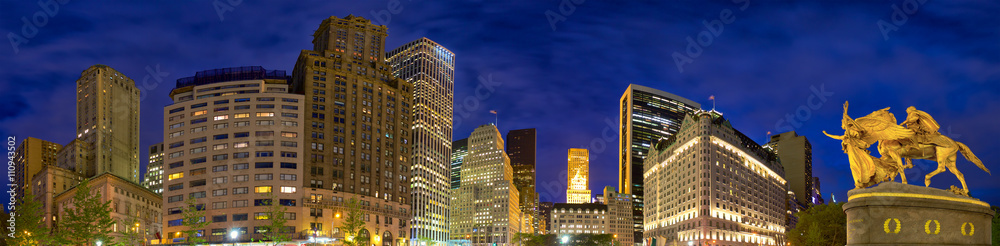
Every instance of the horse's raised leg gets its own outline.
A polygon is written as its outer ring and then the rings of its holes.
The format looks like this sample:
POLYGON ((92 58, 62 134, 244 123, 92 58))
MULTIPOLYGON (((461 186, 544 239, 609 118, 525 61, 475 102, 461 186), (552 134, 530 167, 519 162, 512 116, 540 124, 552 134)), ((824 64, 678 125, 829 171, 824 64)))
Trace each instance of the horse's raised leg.
POLYGON ((930 186, 930 179, 937 174, 945 171, 946 170, 946 166, 942 163, 939 162, 938 164, 938 168, 925 176, 925 186, 928 187, 930 186))

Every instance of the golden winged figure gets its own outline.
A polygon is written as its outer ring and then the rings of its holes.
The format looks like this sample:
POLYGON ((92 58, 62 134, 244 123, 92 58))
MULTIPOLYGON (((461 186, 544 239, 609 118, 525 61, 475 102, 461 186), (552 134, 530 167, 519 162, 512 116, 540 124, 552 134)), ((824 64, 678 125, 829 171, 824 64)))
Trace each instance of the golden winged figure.
POLYGON ((908 117, 901 125, 897 125, 895 116, 885 108, 860 118, 851 119, 847 112, 849 103, 845 102, 842 123, 845 134, 838 136, 822 132, 831 138, 842 140, 842 148, 848 156, 856 188, 867 188, 882 182, 894 180, 896 174, 900 175, 902 183, 907 183, 904 170, 912 167, 911 159, 924 159, 938 161, 938 169, 925 176, 925 185, 929 186, 931 177, 946 170, 952 171, 961 182, 963 189, 955 193, 968 196, 968 189, 963 174, 956 169, 956 159, 959 152, 969 160, 988 173, 989 171, 967 146, 938 133, 939 125, 929 114, 911 107, 907 109, 908 117), (869 153, 868 148, 875 143, 881 156, 877 158, 869 153))

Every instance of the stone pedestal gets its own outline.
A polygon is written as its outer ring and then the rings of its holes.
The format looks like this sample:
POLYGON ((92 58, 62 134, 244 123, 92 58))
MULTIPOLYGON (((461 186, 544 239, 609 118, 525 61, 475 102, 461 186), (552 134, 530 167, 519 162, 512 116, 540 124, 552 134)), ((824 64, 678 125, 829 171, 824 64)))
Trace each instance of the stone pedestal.
POLYGON ((977 199, 957 195, 948 191, 920 186, 906 185, 896 182, 885 182, 873 188, 852 190, 848 192, 848 201, 843 207, 847 217, 847 245, 852 246, 885 245, 978 245, 989 246, 991 238, 991 221, 994 214, 988 204, 977 199))

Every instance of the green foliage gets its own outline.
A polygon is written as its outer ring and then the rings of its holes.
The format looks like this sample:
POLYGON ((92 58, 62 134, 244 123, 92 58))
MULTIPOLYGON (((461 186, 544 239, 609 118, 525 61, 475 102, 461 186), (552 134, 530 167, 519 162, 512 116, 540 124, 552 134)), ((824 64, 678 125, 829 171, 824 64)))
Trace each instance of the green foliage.
POLYGON ((797 226, 788 233, 788 238, 792 245, 846 245, 846 214, 842 208, 843 203, 827 203, 829 204, 816 205, 808 209, 795 214, 798 219, 797 226))
POLYGON ((993 210, 995 214, 992 220, 992 245, 995 246, 1000 246, 1000 207, 996 206, 991 206, 992 211, 993 210))
POLYGON ((111 210, 110 205, 111 201, 101 203, 101 194, 98 192, 91 192, 89 185, 89 181, 85 180, 76 187, 76 192, 73 198, 73 207, 63 211, 60 219, 55 241, 60 245, 92 244, 98 241, 105 242, 110 242, 110 238, 111 228, 115 221, 110 216, 111 210))
POLYGON ((574 245, 588 246, 610 245, 614 242, 616 242, 612 234, 579 234, 573 236, 572 240, 578 243, 574 245))
POLYGON ((432 246, 436 243, 430 238, 425 236, 419 236, 417 240, 421 243, 417 245, 423 245, 432 246))
POLYGON ((27 189, 24 199, 16 208, 14 218, 17 224, 17 230, 14 237, 9 239, 5 245, 13 245, 22 246, 47 244, 51 243, 50 232, 42 221, 44 215, 41 203, 35 200, 35 196, 27 189))
POLYGON ((287 220, 284 215, 287 210, 288 209, 277 202, 278 198, 273 193, 269 193, 267 204, 265 211, 269 216, 271 223, 265 226, 267 231, 264 235, 264 240, 269 241, 273 245, 277 245, 283 242, 286 242, 290 240, 289 235, 285 233, 285 227, 287 220))
POLYGON ((621 245, 614 237, 612 234, 583 234, 567 235, 545 234, 535 234, 519 233, 514 236, 513 241, 516 245, 533 246, 562 245, 562 238, 566 237, 570 245, 590 246, 621 245))
POLYGON ((133 215, 133 211, 129 211, 126 218, 120 222, 124 228, 121 232, 122 236, 117 239, 117 245, 125 246, 138 245, 142 245, 144 241, 143 237, 144 233, 138 225, 141 221, 136 217, 139 215, 133 215))
POLYGON ((186 207, 182 210, 183 220, 183 225, 188 228, 182 232, 185 234, 185 242, 194 245, 205 242, 204 235, 197 235, 198 231, 203 229, 211 223, 210 221, 205 218, 204 206, 200 209, 198 209, 196 197, 191 196, 186 202, 186 207))
POLYGON ((352 240, 345 240, 341 243, 348 246, 352 246, 369 245, 370 237, 365 238, 361 237, 357 237, 358 232, 364 229, 365 224, 364 219, 365 213, 361 210, 359 201, 355 198, 351 198, 345 205, 347 210, 341 226, 339 227, 341 231, 345 233, 345 237, 350 237, 352 240))

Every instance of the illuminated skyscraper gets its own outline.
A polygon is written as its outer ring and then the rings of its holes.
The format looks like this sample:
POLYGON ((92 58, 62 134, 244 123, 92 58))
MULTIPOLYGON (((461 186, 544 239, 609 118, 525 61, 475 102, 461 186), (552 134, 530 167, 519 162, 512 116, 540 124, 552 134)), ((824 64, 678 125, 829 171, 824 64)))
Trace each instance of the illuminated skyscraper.
POLYGON ((140 108, 139 103, 140 93, 133 80, 112 68, 104 65, 94 65, 82 72, 81 76, 77 81, 77 108, 76 135, 88 155, 78 159, 75 171, 86 177, 93 177, 105 173, 111 173, 134 183, 140 183, 139 164, 139 116, 140 108))
POLYGON ((163 190, 162 191, 163 157, 164 146, 162 142, 153 145, 149 147, 149 161, 147 165, 147 170, 142 185, 144 187, 157 194, 162 194, 163 190))
POLYGON ((524 220, 526 225, 530 225, 530 228, 523 228, 524 233, 532 233, 538 229, 538 214, 537 210, 538 198, 535 188, 536 186, 536 129, 531 128, 508 131, 506 138, 506 151, 510 159, 514 174, 514 183, 519 192, 520 208, 524 215, 522 219, 524 220))
POLYGON ((453 190, 454 202, 451 207, 452 220, 450 238, 454 240, 468 240, 473 245, 509 245, 513 236, 521 231, 521 226, 518 191, 513 182, 513 171, 508 157, 504 150, 504 142, 497 128, 492 125, 483 125, 475 129, 469 137, 469 150, 461 169, 461 185, 457 190, 453 190))
POLYGON ((468 153, 468 138, 464 139, 458 140, 452 143, 451 167, 451 171, 450 175, 451 179, 450 183, 451 185, 451 189, 456 189, 460 187, 461 179, 461 167, 465 157, 468 153))
POLYGON ((661 138, 668 138, 678 131, 685 115, 701 108, 700 104, 673 94, 639 85, 631 84, 620 99, 619 138, 619 146, 618 150, 619 166, 618 188, 621 193, 631 194, 633 199, 634 238, 642 238, 643 190, 643 158, 647 156, 652 142, 661 138))
POLYGON ((427 38, 422 38, 401 46, 387 53, 386 57, 395 77, 404 80, 413 86, 413 117, 412 121, 413 145, 412 164, 411 168, 413 177, 411 184, 413 223, 411 227, 411 239, 426 237, 436 241, 446 241, 449 236, 448 222, 450 197, 448 191, 451 186, 449 155, 452 151, 452 129, 454 74, 454 65, 455 55, 446 48, 427 38))
MULTIPOLYGON (((293 71, 293 92, 305 95, 304 133, 308 134, 302 150, 307 171, 301 182, 317 195, 319 214, 342 208, 329 201, 347 194, 370 204, 368 213, 381 213, 369 223, 382 229, 364 232, 382 241, 394 244, 409 242, 410 237, 411 213, 411 178, 445 187, 448 182, 445 174, 420 173, 412 176, 411 159, 415 137, 413 133, 413 85, 409 81, 395 78, 385 56, 386 26, 373 24, 366 18, 350 15, 343 18, 333 17, 323 20, 313 34, 313 49, 301 51, 293 71)), ((439 152, 445 165, 450 149, 443 148, 439 152)), ((442 204, 433 204, 434 207, 420 207, 437 211, 445 209, 442 204)), ((318 224, 324 232, 334 227, 330 224, 318 224)), ((441 199, 445 199, 446 194, 438 194, 441 199)))
POLYGON ((683 119, 683 128, 671 138, 662 139, 653 145, 644 165, 644 186, 647 197, 643 219, 645 245, 653 246, 676 245, 786 245, 786 182, 783 176, 783 169, 776 155, 737 130, 719 112, 713 111, 697 111, 683 119))
POLYGON ((589 152, 587 149, 571 148, 568 151, 568 169, 567 182, 568 186, 567 193, 567 203, 573 204, 578 203, 589 203, 591 199, 591 190, 589 190, 589 152))

